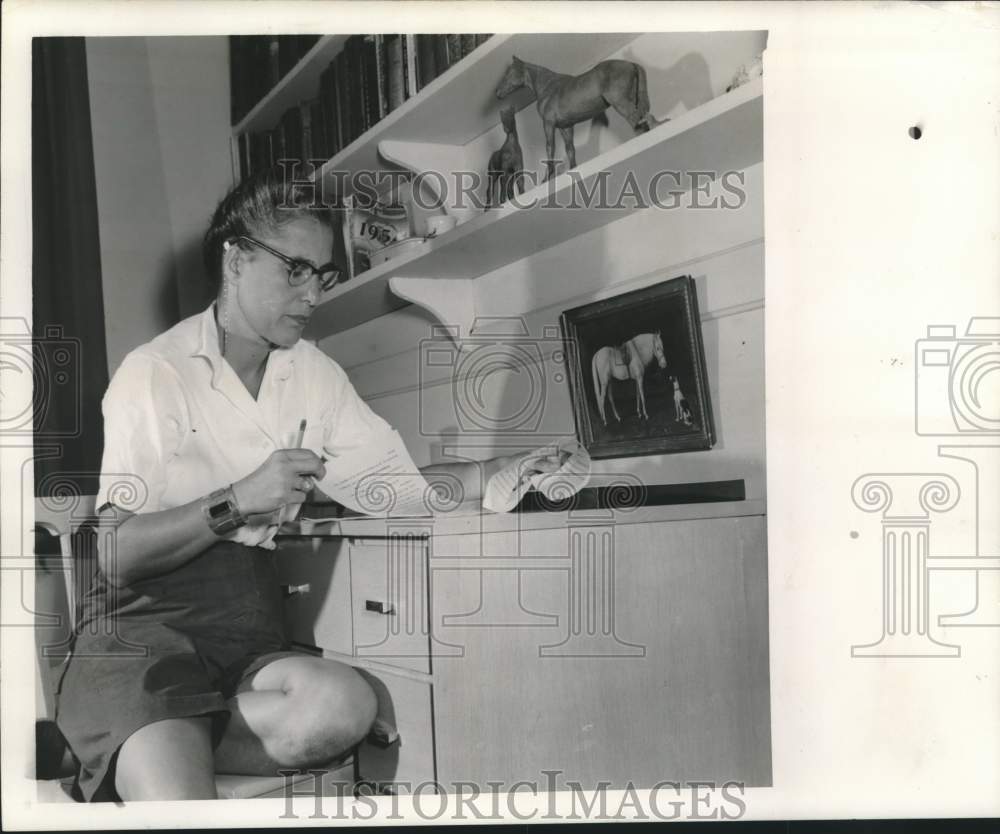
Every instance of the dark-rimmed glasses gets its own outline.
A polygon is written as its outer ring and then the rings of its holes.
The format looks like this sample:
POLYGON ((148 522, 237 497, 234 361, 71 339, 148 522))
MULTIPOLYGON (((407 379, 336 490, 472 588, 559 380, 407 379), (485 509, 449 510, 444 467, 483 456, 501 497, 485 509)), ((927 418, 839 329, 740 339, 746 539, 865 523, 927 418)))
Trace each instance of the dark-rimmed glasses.
POLYGON ((342 280, 342 272, 332 262, 318 267, 307 261, 290 257, 251 237, 242 235, 231 239, 229 243, 239 240, 244 240, 264 250, 284 262, 288 268, 287 280, 291 287, 298 287, 308 282, 314 275, 318 277, 321 290, 325 292, 331 289, 342 280))

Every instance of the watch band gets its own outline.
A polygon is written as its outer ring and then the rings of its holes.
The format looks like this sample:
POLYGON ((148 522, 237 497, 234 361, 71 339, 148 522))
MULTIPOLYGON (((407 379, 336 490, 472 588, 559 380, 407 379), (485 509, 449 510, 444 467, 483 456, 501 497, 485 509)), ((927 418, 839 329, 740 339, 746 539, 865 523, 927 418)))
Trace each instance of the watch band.
POLYGON ((241 512, 231 485, 211 493, 205 498, 202 504, 202 510, 209 526, 216 535, 224 535, 245 525, 247 521, 241 512))

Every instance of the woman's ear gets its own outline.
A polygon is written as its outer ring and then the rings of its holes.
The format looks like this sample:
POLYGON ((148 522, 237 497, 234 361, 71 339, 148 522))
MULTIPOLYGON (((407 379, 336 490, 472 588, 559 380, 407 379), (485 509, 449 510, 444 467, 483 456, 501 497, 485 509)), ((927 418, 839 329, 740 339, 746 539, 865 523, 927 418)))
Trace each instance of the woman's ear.
POLYGON ((242 264, 242 249, 234 242, 226 241, 223 245, 222 270, 222 276, 223 282, 229 279, 239 277, 240 268, 242 264))

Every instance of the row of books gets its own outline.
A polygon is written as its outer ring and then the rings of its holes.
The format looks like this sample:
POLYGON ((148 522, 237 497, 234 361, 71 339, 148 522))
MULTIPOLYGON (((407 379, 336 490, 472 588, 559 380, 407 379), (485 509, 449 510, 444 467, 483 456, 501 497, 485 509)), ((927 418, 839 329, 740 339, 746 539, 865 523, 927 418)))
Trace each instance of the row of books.
POLYGON ((240 135, 237 140, 241 178, 280 159, 325 160, 331 158, 445 71, 487 40, 490 35, 422 35, 381 34, 350 36, 342 50, 320 76, 317 97, 291 106, 272 130, 240 135))
POLYGON ((231 93, 231 123, 235 125, 272 89, 285 74, 300 61, 319 39, 319 35, 292 35, 288 36, 230 36, 229 43, 231 93))

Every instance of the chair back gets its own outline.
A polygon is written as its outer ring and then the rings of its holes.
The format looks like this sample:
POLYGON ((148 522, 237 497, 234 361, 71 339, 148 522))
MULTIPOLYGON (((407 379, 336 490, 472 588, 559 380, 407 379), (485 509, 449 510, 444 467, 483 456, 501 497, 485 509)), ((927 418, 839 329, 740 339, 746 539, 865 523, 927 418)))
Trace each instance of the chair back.
POLYGON ((36 681, 39 685, 36 701, 41 719, 54 717, 54 690, 58 669, 71 649, 79 602, 90 580, 93 565, 80 563, 94 558, 93 547, 84 546, 93 539, 93 534, 83 527, 94 518, 95 496, 81 496, 65 500, 55 497, 35 498, 33 532, 34 540, 34 626, 37 655, 36 681))

